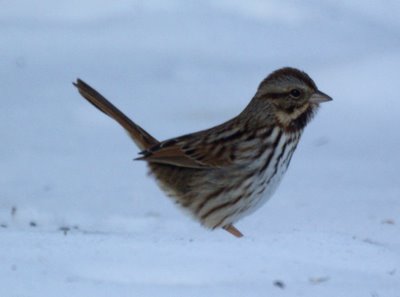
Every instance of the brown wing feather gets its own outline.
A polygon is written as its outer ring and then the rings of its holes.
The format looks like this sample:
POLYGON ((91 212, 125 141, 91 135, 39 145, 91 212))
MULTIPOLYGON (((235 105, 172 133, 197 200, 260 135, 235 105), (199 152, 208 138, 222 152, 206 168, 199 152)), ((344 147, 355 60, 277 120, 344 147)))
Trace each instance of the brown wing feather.
POLYGON ((140 153, 144 156, 135 159, 151 162, 167 164, 184 167, 195 168, 219 168, 229 166, 235 164, 235 157, 236 145, 241 139, 242 133, 233 129, 232 132, 226 133, 226 125, 222 125, 215 128, 224 127, 224 129, 215 130, 210 134, 210 129, 196 133, 165 141, 148 149, 140 153))
POLYGON ((182 167, 197 168, 203 168, 208 167, 198 162, 194 159, 189 156, 182 151, 180 147, 176 145, 160 148, 151 148, 151 150, 141 152, 145 156, 135 159, 138 160, 144 160, 150 162, 166 164, 178 166, 182 167))

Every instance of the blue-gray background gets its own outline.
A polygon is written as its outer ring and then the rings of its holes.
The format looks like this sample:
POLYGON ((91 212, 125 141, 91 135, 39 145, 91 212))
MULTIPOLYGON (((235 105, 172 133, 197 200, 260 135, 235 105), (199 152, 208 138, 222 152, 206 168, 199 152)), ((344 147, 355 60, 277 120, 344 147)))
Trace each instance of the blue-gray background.
MULTIPOLYGON (((334 101, 324 105, 314 120, 307 128, 282 185, 270 203, 237 225, 250 239, 241 244, 243 249, 258 247, 264 256, 275 254, 262 248, 271 245, 271 236, 287 235, 287 239, 271 247, 280 250, 290 245, 296 255, 296 247, 305 237, 317 246, 302 248, 298 259, 315 259, 309 252, 325 242, 333 257, 315 265, 328 267, 321 277, 326 277, 324 296, 346 292, 353 297, 383 292, 389 295, 400 291, 398 273, 390 273, 399 269, 400 157, 399 77, 400 59, 400 6, 398 1, 185 1, 73 1, 63 2, 49 1, 15 1, 3 5, 0 14, 0 138, 0 224, 23 243, 26 233, 33 232, 29 222, 35 222, 39 234, 51 234, 60 227, 77 225, 82 229, 103 234, 124 234, 131 238, 135 234, 145 242, 162 237, 176 250, 182 249, 180 238, 202 238, 205 259, 235 244, 223 232, 209 233, 173 206, 146 175, 145 164, 131 161, 139 151, 118 126, 82 99, 71 84, 78 76, 91 84, 158 139, 164 139, 215 125, 236 115, 249 101, 261 80, 274 69, 285 66, 299 67, 309 73, 320 89, 332 96, 334 101), (342 268, 343 255, 332 245, 351 246, 355 243, 381 247, 381 250, 367 250, 359 259, 375 259, 367 276, 356 273, 336 284, 335 276, 344 278, 342 268), (364 289, 348 286, 361 281, 364 289), (221 242, 219 248, 209 248, 215 241, 221 242), (18 211, 11 216, 13 206, 18 211)), ((276 267, 284 263, 291 267, 291 260, 283 255, 265 276, 259 266, 259 254, 247 255, 248 278, 255 281, 257 290, 238 284, 246 295, 277 290, 272 284, 276 267)), ((201 268, 199 287, 208 289, 207 294, 225 294, 224 285, 242 279, 229 268, 232 261, 227 255, 215 269, 225 269, 223 281, 206 278, 212 269, 201 258, 187 259, 201 268)), ((299 291, 285 291, 290 296, 313 296, 307 288, 314 266, 300 267, 282 271, 279 277, 293 279, 299 291)), ((144 283, 131 270, 123 283, 129 287, 144 283)), ((170 266, 185 280, 189 268, 181 269, 179 260, 170 266)), ((156 262, 157 258, 144 247, 138 255, 156 262)), ((88 286, 86 293, 101 294, 102 288, 88 286)), ((31 287, 21 292, 35 296, 35 287, 31 287)), ((177 292, 188 294, 184 289, 188 282, 183 281, 177 292)), ((155 296, 159 293, 145 290, 141 294, 155 296)), ((10 243, 5 252, 11 249, 15 241, 5 237, 10 243)), ((18 262, 25 250, 14 253, 18 262)), ((147 280, 150 289, 158 281, 147 280)), ((125 269, 115 264, 114 273, 125 269)), ((11 275, 8 285, 13 286, 15 278, 11 275)), ((53 281, 55 292, 60 287, 53 281)), ((155 244, 154 253, 160 252, 155 244)))

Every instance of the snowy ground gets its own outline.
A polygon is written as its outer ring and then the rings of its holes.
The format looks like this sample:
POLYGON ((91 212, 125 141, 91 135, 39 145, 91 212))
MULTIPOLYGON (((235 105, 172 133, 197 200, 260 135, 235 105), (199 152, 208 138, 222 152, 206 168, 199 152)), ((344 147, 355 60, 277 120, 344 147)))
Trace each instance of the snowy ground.
POLYGON ((94 1, 16 1, 2 5, 0 12, 0 98, 1 102, 0 137, 0 296, 152 296, 345 296, 400 297, 400 132, 399 70, 400 66, 400 5, 398 1, 311 1, 94 1), (237 239, 222 231, 208 232, 176 209, 147 175, 144 164, 132 162, 138 151, 119 127, 80 98, 71 83, 77 76, 89 82, 155 136, 162 139, 205 128, 234 116, 247 104, 261 79, 272 70, 288 65, 305 69, 315 80, 319 88, 333 97, 334 101, 325 105, 307 129, 280 189, 266 207, 236 225, 247 236, 237 239))

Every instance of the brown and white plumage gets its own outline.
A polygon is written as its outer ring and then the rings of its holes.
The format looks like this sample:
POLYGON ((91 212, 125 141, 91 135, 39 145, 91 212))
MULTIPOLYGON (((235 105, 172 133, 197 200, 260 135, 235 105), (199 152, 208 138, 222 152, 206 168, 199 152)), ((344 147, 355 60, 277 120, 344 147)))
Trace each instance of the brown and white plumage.
POLYGON ((282 179, 304 128, 314 115, 320 103, 332 99, 318 90, 315 84, 307 74, 294 68, 283 68, 274 72, 261 82, 255 95, 247 107, 238 116, 216 127, 160 142, 128 118, 96 91, 79 79, 75 84, 82 96, 102 111, 117 121, 128 133, 142 151, 137 159, 148 162, 150 170, 163 190, 194 217, 207 227, 213 229, 221 227, 238 237, 242 235, 233 225, 238 220, 256 210, 271 197, 282 179))

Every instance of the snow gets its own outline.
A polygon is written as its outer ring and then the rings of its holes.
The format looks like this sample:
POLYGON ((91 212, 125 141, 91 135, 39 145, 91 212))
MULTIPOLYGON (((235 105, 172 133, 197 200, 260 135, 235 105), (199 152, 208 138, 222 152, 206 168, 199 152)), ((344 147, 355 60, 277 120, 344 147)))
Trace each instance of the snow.
POLYGON ((349 296, 398 297, 400 293, 400 154, 398 79, 400 36, 399 5, 398 1, 274 1, 101 1, 37 2, 18 0, 3 6, 0 12, 0 62, 1 115, 0 120, 0 296, 327 296, 349 296), (263 208, 236 225, 246 236, 238 240, 226 232, 205 230, 171 203, 146 174, 145 164, 132 161, 138 151, 120 127, 81 99, 71 84, 78 76, 91 84, 157 138, 164 139, 209 127, 236 115, 248 102, 262 78, 274 69, 288 65, 304 69, 334 101, 325 104, 305 132, 284 179, 274 196, 263 208))

